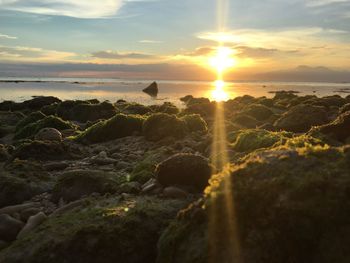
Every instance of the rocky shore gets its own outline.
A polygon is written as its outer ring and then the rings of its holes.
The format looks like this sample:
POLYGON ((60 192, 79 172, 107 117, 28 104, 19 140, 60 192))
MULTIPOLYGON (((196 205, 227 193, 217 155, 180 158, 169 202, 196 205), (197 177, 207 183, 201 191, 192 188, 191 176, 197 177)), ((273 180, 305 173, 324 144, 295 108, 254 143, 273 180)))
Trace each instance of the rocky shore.
POLYGON ((95 100, 79 101, 63 101, 54 97, 37 97, 20 103, 5 101, 0 103, 0 263, 32 263, 51 262, 63 263, 156 262, 161 263, 212 262, 279 263, 286 262, 325 263, 350 261, 350 156, 350 97, 331 96, 327 97, 303 96, 284 91, 276 93, 273 98, 244 96, 223 102, 227 140, 227 153, 229 164, 222 172, 214 166, 212 153, 213 133, 217 103, 204 98, 195 98, 189 95, 181 99, 185 105, 182 110, 170 103, 147 106, 121 100, 112 103, 95 100), (240 260, 232 258, 227 225, 237 225, 236 235, 239 240, 240 260), (235 205, 235 215, 232 219, 225 204, 228 190, 224 180, 229 180, 232 201, 235 205), (214 231, 212 223, 212 210, 216 211, 214 231))

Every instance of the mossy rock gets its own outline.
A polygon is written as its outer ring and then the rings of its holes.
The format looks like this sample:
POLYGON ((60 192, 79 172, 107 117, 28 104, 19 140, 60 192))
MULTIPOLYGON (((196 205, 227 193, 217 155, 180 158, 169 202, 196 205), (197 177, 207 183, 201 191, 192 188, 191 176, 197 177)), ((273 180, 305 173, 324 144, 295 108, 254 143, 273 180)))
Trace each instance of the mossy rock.
POLYGON ((46 115, 48 116, 49 115, 56 115, 57 110, 59 103, 52 103, 54 104, 47 105, 41 108, 40 111, 46 115))
POLYGON ((157 251, 156 247, 158 239, 163 230, 175 216, 177 212, 187 204, 185 200, 164 200, 148 197, 127 199, 123 202, 118 198, 91 200, 90 203, 57 217, 52 217, 34 230, 31 234, 16 241, 8 248, 0 252, 0 261, 10 263, 33 263, 44 262, 59 263, 63 262, 68 263, 82 262, 87 263, 110 263, 114 262, 133 263, 155 262, 157 251))
POLYGON ((58 117, 52 116, 48 116, 36 122, 32 123, 31 123, 25 126, 17 131, 14 137, 15 140, 30 138, 34 138, 34 137, 41 129, 46 128, 54 128, 60 131, 68 129, 75 129, 76 127, 75 125, 67 121, 65 121, 58 117))
POLYGON ((328 119, 327 112, 325 108, 320 106, 316 106, 304 104, 300 104, 294 107, 293 107, 282 115, 279 119, 275 121, 274 126, 278 129, 294 132, 305 132, 309 130, 313 126, 321 125, 327 123, 328 119))
POLYGON ((126 114, 135 114, 144 115, 152 112, 152 111, 151 107, 136 103, 130 103, 123 107, 122 112, 126 114))
POLYGON ((54 160, 63 160, 73 158, 75 157, 71 151, 70 151, 68 146, 63 143, 59 142, 51 141, 28 141, 30 142, 25 142, 16 148, 12 154, 12 159, 18 158, 24 160, 39 160, 43 161, 54 160))
POLYGON ((348 103, 344 105, 339 109, 339 114, 346 113, 344 112, 350 111, 350 103, 348 103))
POLYGON ((0 124, 3 126, 16 126, 16 124, 24 118, 25 118, 25 115, 23 113, 19 112, 1 111, 0 112, 0 124))
POLYGON ((84 196, 94 193, 106 194, 107 193, 116 193, 119 182, 118 181, 115 174, 110 174, 105 172, 90 170, 75 170, 71 171, 65 172, 59 176, 58 180, 53 189, 52 194, 52 198, 56 203, 61 197, 64 201, 69 202, 82 198, 84 196))
POLYGON ((293 135, 286 132, 271 132, 266 130, 260 129, 248 129, 246 130, 241 130, 237 132, 233 143, 232 144, 233 149, 239 152, 251 152, 258 149, 271 147, 276 144, 281 143, 286 140, 293 135))
POLYGON ((261 123, 261 122, 257 120, 253 117, 243 113, 237 113, 239 114, 235 114, 232 119, 232 123, 235 124, 239 125, 240 127, 247 128, 255 128, 262 124, 261 123))
POLYGON ((33 112, 28 115, 20 121, 17 123, 16 128, 16 132, 17 132, 29 124, 34 123, 40 120, 45 118, 47 116, 40 111, 35 111, 37 112, 33 112))
POLYGON ((253 117, 257 120, 262 121, 268 119, 273 113, 269 108, 263 105, 259 104, 251 104, 249 105, 243 109, 242 113, 253 117))
POLYGON ((157 262, 185 263, 190 262, 245 262, 280 263, 289 261, 326 263, 337 262, 347 263, 350 258, 348 247, 350 240, 350 224, 348 217, 350 210, 349 192, 350 186, 350 148, 313 147, 309 146, 301 148, 281 147, 249 155, 241 163, 214 177, 211 181, 212 186, 206 190, 207 195, 204 202, 195 203, 180 214, 177 221, 171 224, 163 234, 158 244, 159 255, 157 262))
POLYGON ((162 113, 156 113, 147 118, 143 124, 142 131, 143 129, 143 133, 147 140, 153 141, 157 141, 167 137, 181 138, 186 135, 186 123, 182 120, 173 115, 162 113))
POLYGON ((138 132, 141 132, 144 119, 138 115, 132 115, 118 114, 113 117, 107 120, 99 122, 93 125, 74 138, 78 141, 86 143, 95 143, 108 141, 123 137, 130 136, 138 132))
POLYGON ((156 177, 160 184, 164 186, 174 186, 172 185, 188 186, 192 187, 199 191, 201 191, 208 185, 208 181, 213 171, 213 167, 209 163, 207 159, 199 155, 189 154, 177 154, 170 157, 159 164, 156 169, 156 177))
POLYGON ((42 107, 53 104, 53 103, 57 103, 61 102, 61 100, 55 97, 51 96, 40 96, 36 97, 32 98, 34 99, 27 100, 22 103, 23 107, 32 110, 40 110, 42 107))
POLYGON ((186 123, 187 129, 191 132, 207 132, 208 130, 207 124, 203 118, 198 114, 189 114, 191 115, 186 115, 180 118, 186 123))
POLYGON ((304 102, 307 104, 318 106, 323 106, 329 108, 334 106, 338 108, 342 107, 343 105, 347 103, 346 99, 338 95, 334 95, 332 96, 328 96, 320 98, 314 98, 304 102))
POLYGON ((331 138, 342 142, 346 142, 349 137, 350 139, 350 111, 346 111, 345 113, 339 115, 333 122, 311 129, 310 134, 317 136, 317 134, 322 134, 327 136, 331 138))

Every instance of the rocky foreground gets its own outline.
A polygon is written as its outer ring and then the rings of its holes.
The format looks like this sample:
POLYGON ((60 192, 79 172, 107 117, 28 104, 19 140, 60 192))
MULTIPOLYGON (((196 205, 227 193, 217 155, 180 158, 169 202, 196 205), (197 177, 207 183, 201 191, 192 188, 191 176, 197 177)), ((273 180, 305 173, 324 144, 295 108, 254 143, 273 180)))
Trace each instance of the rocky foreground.
POLYGON ((122 100, 112 103, 94 100, 82 101, 62 101, 53 97, 37 97, 21 103, 7 101, 0 103, 0 196, 0 262, 52 263, 139 262, 202 262, 331 263, 350 262, 350 97, 331 96, 322 98, 314 96, 298 96, 290 92, 278 92, 273 99, 247 96, 239 97, 224 103, 228 152, 219 154, 229 155, 230 165, 222 172, 212 165, 212 143, 216 103, 204 98, 183 97, 185 108, 180 110, 171 103, 149 106, 126 102, 122 100), (235 234, 239 241, 240 259, 232 257, 227 225, 237 225, 235 234), (234 218, 230 216, 226 205, 228 188, 224 180, 229 180, 235 208, 234 218), (214 228, 212 211, 216 211, 214 228))

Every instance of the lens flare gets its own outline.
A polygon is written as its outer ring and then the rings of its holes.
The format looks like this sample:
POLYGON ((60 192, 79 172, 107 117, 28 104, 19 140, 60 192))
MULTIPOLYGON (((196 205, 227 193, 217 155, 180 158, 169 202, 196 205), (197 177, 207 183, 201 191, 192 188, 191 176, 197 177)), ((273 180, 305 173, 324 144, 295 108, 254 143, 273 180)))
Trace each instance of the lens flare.
POLYGON ((215 56, 210 58, 209 61, 210 66, 214 68, 220 76, 222 75, 224 71, 230 68, 235 66, 237 63, 234 57, 233 58, 234 50, 228 47, 220 46, 218 47, 217 47, 215 56))
POLYGON ((214 101, 219 102, 225 101, 229 99, 229 95, 228 94, 225 90, 225 86, 226 86, 224 81, 220 80, 216 80, 214 83, 215 90, 214 88, 211 93, 211 97, 214 101))

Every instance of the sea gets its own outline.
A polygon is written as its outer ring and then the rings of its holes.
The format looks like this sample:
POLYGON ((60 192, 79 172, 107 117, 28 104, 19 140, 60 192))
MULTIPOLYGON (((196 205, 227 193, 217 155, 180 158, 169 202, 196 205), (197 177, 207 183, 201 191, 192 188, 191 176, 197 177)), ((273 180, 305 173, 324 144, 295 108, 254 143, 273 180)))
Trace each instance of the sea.
MULTIPOLYGON (((196 97, 205 97, 212 99, 213 90, 215 90, 215 82, 203 81, 169 81, 161 80, 157 81, 159 90, 158 98, 153 98, 141 91, 153 82, 149 80, 113 79, 83 78, 12 78, 0 77, 0 101, 9 100, 20 102, 31 98, 34 96, 55 96, 63 100, 86 99, 90 99, 95 98, 101 101, 107 100, 111 102, 115 102, 121 99, 131 102, 141 103, 146 105, 159 104, 168 101, 180 106, 182 105, 180 98, 190 94, 196 97)), ((228 99, 244 95, 273 97, 275 92, 283 90, 296 92, 300 95, 315 95, 320 96, 339 95, 344 97, 350 95, 350 83, 325 83, 303 82, 252 82, 236 81, 234 82, 225 82, 224 90, 228 99)))

